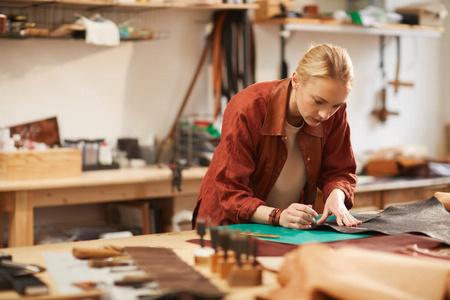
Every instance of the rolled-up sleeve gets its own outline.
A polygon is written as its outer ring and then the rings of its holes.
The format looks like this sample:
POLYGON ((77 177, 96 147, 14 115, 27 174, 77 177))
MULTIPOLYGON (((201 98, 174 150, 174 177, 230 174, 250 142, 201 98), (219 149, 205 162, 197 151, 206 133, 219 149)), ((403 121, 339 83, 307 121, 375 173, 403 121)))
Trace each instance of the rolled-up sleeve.
POLYGON ((318 187, 322 190, 324 203, 333 189, 341 189, 345 194, 345 204, 347 208, 352 208, 354 201, 354 191, 356 187, 357 180, 356 173, 356 163, 351 145, 350 134, 350 128, 347 121, 346 108, 345 104, 336 114, 328 136, 325 142, 323 153, 321 171, 318 182, 318 187))
POLYGON ((262 200, 253 196, 253 192, 249 185, 251 175, 255 169, 255 157, 257 149, 258 141, 261 137, 261 125, 263 121, 264 112, 259 111, 265 109, 263 102, 253 101, 243 105, 241 101, 231 101, 228 105, 224 114, 221 141, 216 150, 215 156, 221 159, 216 162, 217 166, 217 172, 214 181, 216 189, 218 194, 219 204, 231 221, 237 223, 248 223, 250 219, 257 207, 264 204, 262 200))

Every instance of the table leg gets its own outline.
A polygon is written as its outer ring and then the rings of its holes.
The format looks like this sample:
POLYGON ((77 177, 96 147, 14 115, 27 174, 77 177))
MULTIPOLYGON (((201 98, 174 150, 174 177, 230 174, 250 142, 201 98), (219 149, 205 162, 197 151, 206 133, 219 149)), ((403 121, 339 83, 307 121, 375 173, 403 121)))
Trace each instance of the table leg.
POLYGON ((0 211, 0 248, 3 248, 5 246, 4 241, 5 236, 4 233, 5 228, 4 223, 5 222, 4 213, 3 211, 0 211))
POLYGON ((15 191, 15 199, 12 212, 9 213, 8 220, 8 246, 11 247, 32 246, 34 234, 33 233, 34 218, 33 213, 32 194, 28 191, 15 191))

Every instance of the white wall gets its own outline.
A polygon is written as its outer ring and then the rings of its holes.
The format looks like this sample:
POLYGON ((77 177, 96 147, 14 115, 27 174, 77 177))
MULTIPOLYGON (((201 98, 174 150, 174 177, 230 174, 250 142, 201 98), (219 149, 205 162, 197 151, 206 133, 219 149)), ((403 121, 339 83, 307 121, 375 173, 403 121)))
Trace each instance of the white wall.
MULTIPOLYGON (((442 132, 441 128, 442 102, 440 67, 441 61, 440 40, 431 38, 417 38, 405 37, 401 39, 402 52, 401 56, 402 60, 400 76, 400 80, 412 82, 416 85, 412 88, 407 87, 401 88, 396 96, 393 87, 388 85, 387 104, 389 109, 401 113, 397 116, 390 116, 384 124, 371 115, 377 98, 381 97, 380 92, 382 88, 382 77, 379 67, 380 57, 379 50, 380 40, 378 36, 295 32, 286 45, 286 54, 289 65, 289 75, 295 70, 298 60, 308 47, 309 42, 316 43, 332 43, 347 48, 354 64, 355 82, 353 90, 348 99, 348 116, 352 131, 352 142, 356 152, 400 145, 406 143, 427 145, 432 153, 437 154, 440 150, 442 132)), ((272 47, 268 46, 279 43, 277 37, 277 29, 268 25, 257 25, 258 45, 258 80, 267 80, 279 76, 279 61, 272 61, 265 59, 266 56, 279 51, 279 47, 272 47)), ((385 68, 388 80, 393 80, 395 76, 396 64, 396 56, 395 39, 390 39, 385 49, 385 68)))
MULTIPOLYGON (((111 141, 123 136, 145 138, 150 132, 164 137, 170 123, 174 117, 189 85, 198 61, 202 47, 204 25, 210 20, 210 13, 194 11, 165 11, 146 13, 156 31, 163 30, 169 32, 170 37, 138 42, 123 42, 117 48, 88 45, 82 40, 66 40, 34 39, 22 40, 0 39, 0 120, 0 124, 8 126, 57 115, 62 138, 91 138, 104 137, 111 141)), ((202 97, 206 88, 206 75, 204 71, 197 83, 191 99, 190 106, 199 102, 207 105, 202 97)))
MULTIPOLYGON (((159 137, 165 136, 192 79, 203 45, 204 27, 210 16, 210 12, 162 10, 145 15, 155 29, 166 29, 170 31, 169 38, 144 42, 126 42, 115 48, 92 46, 78 40, 12 40, 0 39, 0 123, 7 126, 57 115, 62 138, 88 138, 105 137, 111 141, 124 136, 131 136, 143 139, 152 133, 159 137)), ((441 155, 443 150, 443 120, 450 121, 450 106, 448 102, 448 88, 450 64, 443 54, 449 51, 448 32, 443 39, 402 37, 402 62, 401 79, 414 82, 414 88, 400 88, 398 95, 394 95, 392 86, 388 88, 388 109, 398 111, 401 115, 389 117, 385 124, 378 122, 371 114, 382 85, 379 67, 379 40, 378 36, 296 32, 288 42, 286 52, 290 74, 294 70, 298 60, 310 42, 330 42, 347 48, 353 60, 356 78, 355 86, 348 100, 349 106, 348 111, 355 153, 403 144, 418 143, 428 146, 431 155, 441 155)), ((254 27, 257 49, 257 81, 279 79, 279 39, 277 26, 259 24, 254 27)), ((205 70, 199 79, 190 101, 188 112, 211 112, 212 103, 208 102, 209 86, 205 70)), ((385 50, 385 62, 388 81, 394 79, 395 73, 396 53, 394 40, 389 40, 385 50)))
MULTIPOLYGON (((442 47, 442 54, 441 56, 443 60, 442 64, 444 69, 443 72, 443 96, 442 100, 443 100, 444 120, 447 124, 450 124, 450 32, 450 17, 447 17, 445 21, 445 26, 447 33, 444 35, 442 47)), ((450 0, 442 1, 450 11, 450 0)), ((450 149, 447 150, 450 152, 450 149)))

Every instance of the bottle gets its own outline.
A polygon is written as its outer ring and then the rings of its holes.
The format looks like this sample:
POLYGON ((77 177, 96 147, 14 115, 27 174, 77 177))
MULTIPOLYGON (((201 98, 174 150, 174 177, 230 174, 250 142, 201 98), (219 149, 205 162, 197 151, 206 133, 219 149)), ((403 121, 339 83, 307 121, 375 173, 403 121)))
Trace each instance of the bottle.
POLYGON ((0 127, 0 151, 3 151, 4 146, 7 142, 7 141, 10 137, 10 129, 5 127, 0 127))
POLYGON ((22 139, 20 134, 13 134, 12 138, 14 141, 15 146, 17 149, 21 149, 23 146, 23 144, 22 139))
POLYGON ((100 165, 111 165, 113 161, 112 156, 112 151, 110 145, 105 141, 104 141, 100 143, 99 151, 99 155, 98 160, 100 165))
POLYGON ((88 166, 94 166, 98 164, 99 151, 98 147, 99 145, 97 141, 93 140, 85 140, 84 148, 83 165, 88 166))
POLYGON ((14 140, 12 138, 8 138, 8 139, 3 140, 3 144, 2 149, 3 152, 17 152, 17 148, 15 146, 14 140))

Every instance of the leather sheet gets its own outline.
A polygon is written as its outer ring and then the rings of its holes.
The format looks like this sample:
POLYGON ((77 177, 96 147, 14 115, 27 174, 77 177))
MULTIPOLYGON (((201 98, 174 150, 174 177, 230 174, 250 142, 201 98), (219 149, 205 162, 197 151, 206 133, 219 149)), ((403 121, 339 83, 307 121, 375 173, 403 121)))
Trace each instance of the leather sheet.
MULTIPOLYGON (((218 299, 222 299, 223 293, 206 278, 192 267, 186 263, 170 248, 156 247, 126 247, 125 251, 131 255, 137 266, 155 276, 159 286, 164 292, 173 291, 185 291, 193 293, 202 294, 205 298, 218 299)), ((172 299, 179 299, 177 298, 169 298, 172 299)))
POLYGON ((279 273, 278 280, 282 287, 271 292, 270 299, 296 300, 301 299, 353 299, 376 300, 383 299, 410 300, 414 299, 441 300, 446 299, 450 273, 450 262, 425 259, 352 247, 344 247, 332 250, 325 244, 316 243, 303 245, 285 256, 285 261, 279 273))
POLYGON ((335 219, 327 221, 323 224, 315 226, 310 230, 327 230, 332 229, 337 232, 344 233, 358 234, 376 232, 391 235, 406 233, 420 233, 432 237, 450 245, 450 214, 442 203, 436 197, 431 198, 409 204, 396 205, 390 206, 381 212, 376 214, 359 214, 355 216, 364 223, 352 228, 342 227, 338 226, 335 219))

